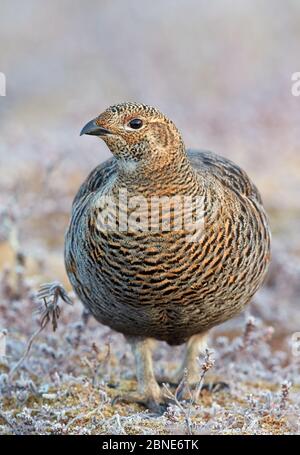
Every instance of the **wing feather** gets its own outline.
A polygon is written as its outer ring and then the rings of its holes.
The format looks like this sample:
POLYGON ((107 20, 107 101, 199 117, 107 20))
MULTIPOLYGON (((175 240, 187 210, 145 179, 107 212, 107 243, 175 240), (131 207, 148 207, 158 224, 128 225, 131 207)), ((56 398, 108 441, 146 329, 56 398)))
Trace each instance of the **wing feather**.
POLYGON ((262 204, 262 200, 259 192, 257 188, 250 179, 246 173, 237 165, 230 160, 208 151, 202 150, 188 150, 187 153, 189 158, 192 163, 194 168, 200 171, 206 170, 214 175, 223 184, 228 187, 237 194, 243 194, 251 199, 253 199, 260 204, 262 204))

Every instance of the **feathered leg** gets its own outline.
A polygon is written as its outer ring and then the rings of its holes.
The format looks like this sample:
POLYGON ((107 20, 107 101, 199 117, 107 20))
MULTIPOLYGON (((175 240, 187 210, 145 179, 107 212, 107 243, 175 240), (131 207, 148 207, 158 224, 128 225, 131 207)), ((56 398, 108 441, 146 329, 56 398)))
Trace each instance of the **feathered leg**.
MULTIPOLYGON (((180 367, 169 380, 167 377, 158 379, 160 384, 164 382, 169 384, 174 387, 178 386, 184 378, 187 386, 181 388, 178 398, 183 399, 190 399, 191 395, 190 392, 196 391, 200 381, 201 367, 199 361, 199 356, 204 353, 207 348, 208 333, 201 334, 198 334, 191 337, 186 344, 184 359, 180 367)), ((217 382, 209 384, 204 384, 201 389, 208 389, 214 391, 218 391, 224 388, 228 388, 227 384, 223 382, 217 382)))
POLYGON ((151 347, 151 339, 147 339, 136 337, 126 338, 131 345, 135 359, 137 380, 138 382, 138 390, 135 392, 131 392, 121 395, 116 399, 120 401, 141 403, 154 412, 161 413, 164 411, 165 399, 155 377, 153 367, 151 347))

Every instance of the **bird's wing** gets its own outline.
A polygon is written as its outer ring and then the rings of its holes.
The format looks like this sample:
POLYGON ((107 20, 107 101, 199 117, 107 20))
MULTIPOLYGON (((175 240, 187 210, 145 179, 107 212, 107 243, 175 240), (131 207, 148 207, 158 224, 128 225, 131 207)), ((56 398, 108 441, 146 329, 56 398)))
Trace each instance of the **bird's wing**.
POLYGON ((92 193, 96 191, 101 187, 105 185, 105 183, 109 180, 111 176, 115 171, 115 158, 110 158, 98 166, 90 173, 86 179, 82 184, 79 189, 73 201, 73 206, 79 202, 83 202, 84 199, 92 193))
POLYGON ((238 194, 243 194, 251 199, 255 200, 260 204, 262 204, 262 200, 259 192, 256 186, 251 181, 245 171, 244 171, 237 165, 228 159, 208 151, 200 150, 190 150, 192 149, 186 151, 192 164, 195 169, 201 171, 205 170, 213 174, 224 185, 233 191, 238 194))

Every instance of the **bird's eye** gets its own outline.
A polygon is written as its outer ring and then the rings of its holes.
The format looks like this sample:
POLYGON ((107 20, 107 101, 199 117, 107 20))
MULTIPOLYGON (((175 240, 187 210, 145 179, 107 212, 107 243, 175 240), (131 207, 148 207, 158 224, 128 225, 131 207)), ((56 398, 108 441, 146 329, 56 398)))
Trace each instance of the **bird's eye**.
POLYGON ((137 118, 130 120, 128 124, 128 126, 132 129, 140 129, 143 125, 143 121, 141 119, 137 118))

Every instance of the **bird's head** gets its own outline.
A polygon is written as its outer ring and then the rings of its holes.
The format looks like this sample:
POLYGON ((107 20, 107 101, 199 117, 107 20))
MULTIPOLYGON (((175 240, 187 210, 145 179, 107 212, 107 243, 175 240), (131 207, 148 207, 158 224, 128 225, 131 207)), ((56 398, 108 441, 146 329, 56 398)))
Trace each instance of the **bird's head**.
POLYGON ((179 149, 183 149, 183 143, 180 134, 174 124, 165 116, 156 109, 147 105, 128 102, 116 105, 109 108, 93 120, 87 123, 81 131, 81 135, 85 134, 98 136, 105 141, 111 151, 117 159, 128 161, 134 161, 171 158, 170 154, 179 149))

